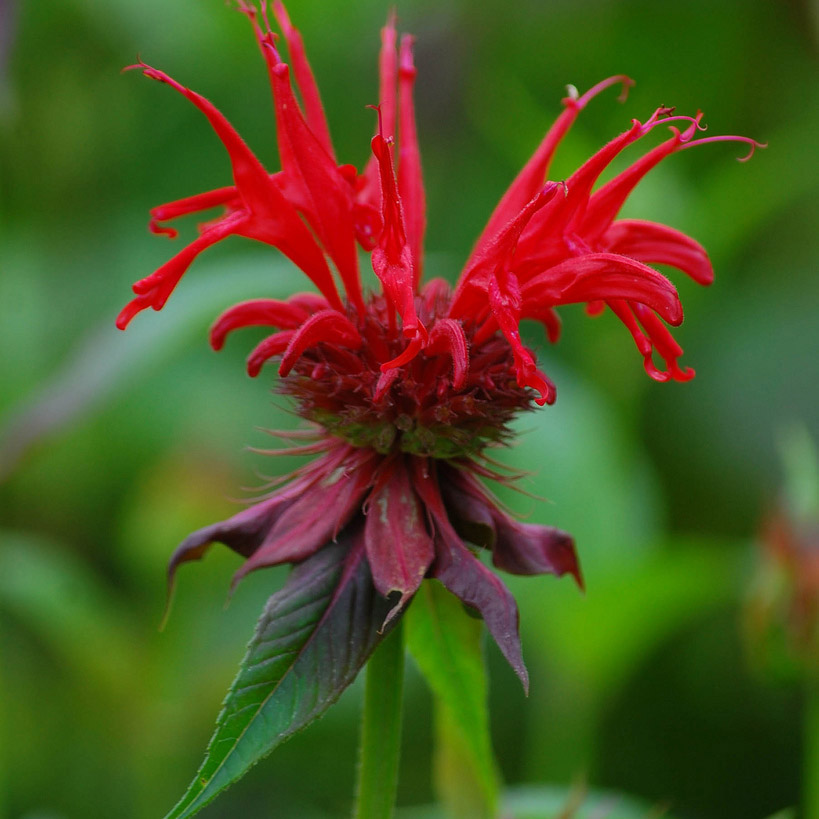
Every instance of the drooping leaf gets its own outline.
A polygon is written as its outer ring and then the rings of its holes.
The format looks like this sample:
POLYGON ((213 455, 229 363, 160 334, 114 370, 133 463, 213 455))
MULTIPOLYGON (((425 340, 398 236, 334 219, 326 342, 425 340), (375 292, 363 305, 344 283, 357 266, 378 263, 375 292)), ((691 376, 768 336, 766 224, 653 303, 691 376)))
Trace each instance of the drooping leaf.
POLYGON ((459 601, 436 581, 426 581, 421 585, 406 615, 408 648, 428 682, 435 698, 438 750, 436 761, 436 784, 440 796, 453 816, 473 819, 496 816, 497 811, 499 780, 491 746, 487 704, 487 689, 481 645, 483 626, 481 621, 467 615, 459 601))
POLYGON ((202 766, 188 791, 165 819, 191 817, 274 748, 321 715, 349 685, 387 631, 378 633, 389 610, 389 603, 374 590, 359 527, 341 536, 338 543, 327 545, 294 569, 283 589, 269 598, 238 674, 228 694, 202 766))

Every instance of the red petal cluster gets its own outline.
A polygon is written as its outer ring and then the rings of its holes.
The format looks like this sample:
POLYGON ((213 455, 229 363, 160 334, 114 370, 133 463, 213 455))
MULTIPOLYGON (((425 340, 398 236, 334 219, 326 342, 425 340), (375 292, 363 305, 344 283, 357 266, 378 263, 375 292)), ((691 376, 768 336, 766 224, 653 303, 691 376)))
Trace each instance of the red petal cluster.
POLYGON ((425 204, 413 100, 415 76, 411 37, 403 36, 398 49, 394 17, 382 31, 379 120, 370 161, 360 176, 352 166, 337 164, 318 90, 299 35, 279 1, 272 7, 290 54, 295 82, 282 59, 269 20, 246 1, 239 5, 251 22, 271 79, 281 170, 270 175, 224 117, 206 99, 146 64, 135 65, 147 76, 170 85, 202 111, 225 146, 232 164, 234 184, 153 208, 150 230, 176 236, 166 221, 222 205, 226 214, 202 227, 201 235, 157 271, 134 284, 135 297, 122 311, 116 324, 123 329, 141 309, 162 307, 197 254, 229 235, 241 235, 275 246, 305 272, 322 296, 322 317, 306 316, 298 303, 266 307, 259 301, 233 307, 216 322, 211 343, 218 350, 229 330, 260 324, 280 329, 251 353, 247 369, 256 376, 267 358, 282 356, 282 376, 307 349, 324 343, 357 350, 363 342, 358 334, 370 308, 361 287, 357 247, 367 251, 389 306, 389 329, 399 330, 406 343, 399 354, 379 361, 382 372, 404 367, 420 354, 451 357, 456 374, 451 389, 461 390, 473 362, 464 341, 469 330, 478 344, 500 332, 513 353, 517 384, 536 391, 539 404, 554 402, 555 388, 520 340, 519 322, 527 317, 543 324, 551 341, 558 340, 560 326, 555 307, 585 302, 593 314, 608 306, 629 330, 652 379, 688 380, 694 372, 677 364, 682 352, 665 325, 678 325, 684 316, 674 285, 649 265, 662 264, 677 268, 701 284, 711 283, 713 272, 705 250, 696 241, 671 228, 642 220, 616 220, 617 212, 643 176, 667 156, 685 147, 727 139, 758 144, 742 137, 712 137, 694 141, 702 117, 673 116, 673 109, 659 108, 643 123, 635 121, 562 183, 545 182, 556 148, 586 104, 605 88, 620 84, 625 92, 632 81, 621 75, 603 81, 581 96, 574 92, 563 101, 564 111, 498 204, 463 270, 448 312, 429 328, 418 317, 416 305, 421 278, 425 204), (594 187, 602 172, 622 151, 661 124, 669 124, 672 136, 595 191, 594 187), (665 365, 655 365, 655 352, 665 365))
POLYGON ((682 351, 668 329, 684 317, 676 289, 652 264, 673 266, 702 285, 714 277, 706 251, 694 240, 668 226, 616 216, 629 194, 650 169, 678 150, 726 139, 758 144, 741 136, 697 139, 702 114, 687 118, 661 106, 644 123, 636 120, 562 183, 546 181, 555 150, 587 103, 607 87, 631 85, 627 76, 609 77, 581 96, 572 88, 555 123, 494 210, 454 289, 437 279, 422 286, 422 252, 426 215, 413 97, 415 74, 412 37, 398 39, 393 16, 382 31, 378 122, 369 162, 361 173, 336 159, 320 97, 300 36, 278 0, 271 7, 291 60, 286 64, 266 12, 243 0, 238 5, 249 20, 270 78, 281 169, 270 174, 225 118, 208 100, 143 62, 131 67, 173 88, 202 112, 227 150, 234 184, 153 208, 149 229, 174 237, 169 220, 222 206, 224 215, 202 226, 199 237, 133 288, 135 295, 117 318, 122 329, 144 308, 161 309, 199 252, 230 235, 244 236, 276 247, 306 274, 318 292, 297 294, 284 301, 262 298, 234 305, 211 328, 211 345, 218 351, 233 330, 262 325, 274 331, 251 352, 246 368, 255 377, 268 359, 278 358, 283 391, 296 397, 302 415, 319 425, 319 438, 299 451, 322 456, 265 501, 188 537, 171 559, 171 576, 180 562, 200 558, 212 541, 221 541, 248 559, 236 577, 263 566, 301 561, 343 532, 363 541, 378 592, 399 595, 390 617, 401 611, 424 577, 435 577, 483 616, 506 657, 524 680, 514 600, 498 578, 477 559, 468 545, 490 549, 495 566, 514 573, 580 574, 570 536, 551 528, 517 523, 503 513, 475 476, 498 477, 475 460, 485 445, 503 440, 510 417, 523 408, 555 401, 555 388, 521 340, 520 321, 530 318, 543 325, 551 343, 560 336, 559 306, 581 302, 592 315, 608 307, 631 333, 649 375, 657 381, 690 379, 694 371, 678 364, 682 351), (595 187, 603 171, 629 146, 644 139, 659 125, 669 125, 671 135, 605 184, 595 187), (364 294, 358 261, 367 252, 382 292, 364 294))

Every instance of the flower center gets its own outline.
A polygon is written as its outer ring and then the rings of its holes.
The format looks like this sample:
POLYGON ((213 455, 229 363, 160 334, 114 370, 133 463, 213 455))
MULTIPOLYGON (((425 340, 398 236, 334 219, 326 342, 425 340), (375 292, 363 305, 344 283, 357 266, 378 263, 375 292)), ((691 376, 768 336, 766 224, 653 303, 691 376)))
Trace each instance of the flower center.
MULTIPOLYGON (((281 383, 280 391, 297 399, 299 415, 322 426, 328 433, 355 446, 369 448, 383 454, 397 451, 446 459, 470 456, 478 453, 488 444, 502 442, 507 436, 509 422, 518 412, 534 408, 530 391, 518 385, 513 355, 508 344, 498 333, 475 345, 475 325, 462 327, 469 347, 469 369, 460 388, 453 386, 453 360, 449 354, 422 352, 406 364, 382 373, 381 364, 398 357, 408 342, 393 320, 384 296, 374 295, 368 300, 363 320, 350 313, 365 343, 356 352, 330 343, 320 343, 306 351, 281 383)), ((448 287, 427 288, 416 300, 416 313, 429 330, 446 317, 451 297, 448 287)))

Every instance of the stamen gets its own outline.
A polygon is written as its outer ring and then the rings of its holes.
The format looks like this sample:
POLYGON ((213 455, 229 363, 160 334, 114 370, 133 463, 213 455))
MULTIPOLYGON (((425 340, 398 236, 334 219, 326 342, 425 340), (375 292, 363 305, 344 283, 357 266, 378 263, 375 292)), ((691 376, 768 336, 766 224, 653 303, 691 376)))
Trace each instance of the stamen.
POLYGON ((736 161, 745 162, 751 159, 757 148, 763 149, 768 147, 768 143, 762 143, 748 137, 732 135, 722 135, 720 136, 706 137, 696 141, 690 142, 682 147, 685 149, 709 143, 722 142, 740 142, 750 146, 749 151, 745 156, 738 157, 736 161))
MULTIPOLYGON (((582 109, 592 99, 608 88, 618 84, 622 85, 621 92, 617 99, 618 102, 624 103, 627 99, 630 88, 635 85, 635 81, 626 75, 614 75, 599 82, 581 96, 572 97, 570 90, 569 100, 564 100, 564 104, 570 105, 582 109)), ((576 87, 568 85, 567 89, 574 89, 575 94, 578 93, 576 87)))
MULTIPOLYGON (((646 122, 640 126, 640 137, 644 136, 650 132, 655 127, 660 124, 665 125, 674 122, 686 122, 699 128, 700 113, 695 117, 685 115, 665 116, 676 110, 672 107, 662 107, 655 110, 646 122)), ((639 121, 633 120, 634 124, 639 121)))

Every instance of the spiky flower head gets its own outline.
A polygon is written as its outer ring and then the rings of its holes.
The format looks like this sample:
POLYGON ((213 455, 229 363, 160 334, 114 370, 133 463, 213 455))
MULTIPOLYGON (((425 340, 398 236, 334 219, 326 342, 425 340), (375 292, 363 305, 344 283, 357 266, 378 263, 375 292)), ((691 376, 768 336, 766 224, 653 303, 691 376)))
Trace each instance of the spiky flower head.
POLYGON ((516 574, 580 575, 572 537, 554 528, 517 522, 500 509, 481 479, 499 477, 484 458, 484 448, 506 441, 509 421, 519 412, 555 401, 555 386, 520 339, 520 321, 530 318, 543 325, 550 343, 560 338, 559 306, 584 303, 590 315, 610 310, 630 332, 649 376, 658 381, 691 379, 694 372, 678 364, 682 351, 667 328, 682 322, 683 311, 674 285, 650 265, 671 265, 704 286, 714 278, 706 251, 695 240, 663 224, 615 217, 630 193, 648 171, 676 151, 724 139, 757 144, 740 136, 696 139, 703 115, 681 116, 661 106, 643 122, 635 120, 563 182, 546 181, 554 151, 584 107, 607 87, 629 88, 627 76, 607 78, 582 95, 571 87, 559 117, 492 213, 453 289, 443 280, 422 281, 426 211, 413 101, 415 77, 412 37, 397 38, 394 17, 381 32, 380 97, 370 159, 362 172, 337 160, 318 92, 300 37, 279 1, 272 11, 289 52, 286 64, 266 12, 239 2, 253 28, 272 86, 281 170, 270 174, 224 117, 208 100, 143 62, 133 67, 185 95, 206 117, 228 152, 234 184, 153 208, 150 230, 175 237, 167 221, 220 206, 224 215, 202 227, 198 238, 133 288, 135 295, 116 320, 122 330, 144 308, 161 309, 199 252, 233 234, 273 245, 305 273, 316 289, 282 301, 264 298, 233 305, 214 322, 210 344, 220 350, 229 332, 253 325, 275 329, 249 354, 247 372, 256 377, 268 361, 277 360, 281 392, 291 396, 311 429, 294 435, 308 438, 287 452, 317 456, 267 499, 184 540, 170 562, 171 577, 181 562, 200 558, 214 541, 222 542, 246 558, 236 579, 257 568, 305 560, 335 539, 349 545, 342 579, 365 574, 381 597, 394 596, 382 627, 389 628, 426 577, 436 578, 479 614, 526 686, 515 602, 503 583, 476 555, 488 549, 496 567, 516 574), (600 175, 624 149, 666 124, 672 135, 595 191, 600 175), (369 294, 362 289, 359 262, 366 252, 382 291, 369 294))

